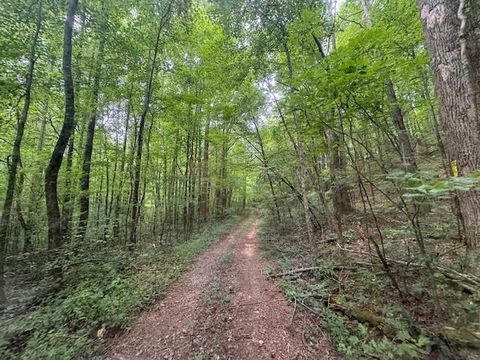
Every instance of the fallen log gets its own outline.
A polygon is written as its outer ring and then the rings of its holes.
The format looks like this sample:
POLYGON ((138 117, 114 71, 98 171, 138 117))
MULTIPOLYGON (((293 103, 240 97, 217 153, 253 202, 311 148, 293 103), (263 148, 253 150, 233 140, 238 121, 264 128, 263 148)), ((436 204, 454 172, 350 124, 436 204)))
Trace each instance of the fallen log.
POLYGON ((355 308, 357 307, 348 308, 338 303, 332 303, 330 306, 340 311, 347 316, 356 320, 360 322, 365 323, 373 327, 380 328, 386 335, 395 336, 395 330, 392 326, 387 323, 386 319, 380 316, 369 310, 362 308, 355 308))
MULTIPOLYGON (((443 341, 450 345, 474 349, 480 349, 480 333, 466 328, 457 329, 452 327, 444 327, 440 329, 436 329, 432 330, 428 329, 422 329, 415 325, 416 329, 424 332, 437 339, 436 341, 443 341)), ((389 325, 385 318, 369 310, 362 308, 347 308, 337 303, 335 303, 330 305, 339 310, 347 316, 365 324, 381 329, 385 335, 395 336, 396 330, 393 326, 389 325)))
POLYGON ((445 342, 459 346, 474 349, 480 349, 480 333, 472 331, 466 328, 458 329, 450 327, 444 327, 438 330, 438 334, 445 342))

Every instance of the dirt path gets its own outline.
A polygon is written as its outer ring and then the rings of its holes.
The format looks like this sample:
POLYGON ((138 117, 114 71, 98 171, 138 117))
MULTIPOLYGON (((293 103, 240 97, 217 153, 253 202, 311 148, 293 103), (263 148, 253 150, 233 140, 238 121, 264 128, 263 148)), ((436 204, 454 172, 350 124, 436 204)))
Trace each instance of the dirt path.
POLYGON ((274 283, 266 279, 258 253, 256 232, 259 222, 259 218, 248 218, 237 226, 213 248, 201 256, 192 270, 170 288, 165 299, 140 316, 129 332, 110 341, 108 359, 193 359, 197 360, 216 359, 243 359, 248 360, 275 359, 320 359, 327 358, 331 352, 328 341, 316 338, 314 351, 307 335, 312 325, 307 315, 299 312, 289 305, 274 283))

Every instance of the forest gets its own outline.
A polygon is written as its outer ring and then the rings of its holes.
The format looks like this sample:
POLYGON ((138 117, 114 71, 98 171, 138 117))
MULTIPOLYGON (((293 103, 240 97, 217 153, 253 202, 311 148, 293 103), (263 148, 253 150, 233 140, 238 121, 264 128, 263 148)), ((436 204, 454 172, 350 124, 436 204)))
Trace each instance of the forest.
POLYGON ((412 359, 479 359, 480 351, 480 1, 471 0, 1 0, 0 7, 0 359, 8 359, 412 359))

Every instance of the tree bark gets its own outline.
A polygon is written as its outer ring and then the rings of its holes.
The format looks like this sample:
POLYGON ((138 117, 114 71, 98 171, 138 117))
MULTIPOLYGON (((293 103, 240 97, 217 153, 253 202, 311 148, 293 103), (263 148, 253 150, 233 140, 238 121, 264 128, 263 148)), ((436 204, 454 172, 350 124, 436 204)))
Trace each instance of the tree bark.
POLYGON ((362 7, 364 19, 368 26, 371 26, 370 6, 370 4, 368 0, 360 0, 360 3, 362 7))
POLYGON ((14 196, 18 167, 20 163, 21 155, 20 151, 24 133, 25 127, 28 117, 31 99, 31 94, 35 64, 37 56, 36 53, 37 45, 41 29, 42 17, 42 0, 38 4, 38 8, 36 20, 36 26, 30 50, 28 69, 26 81, 25 98, 21 114, 18 120, 17 129, 9 165, 8 166, 8 172, 7 185, 2 214, 0 220, 0 304, 4 303, 6 299, 4 288, 4 273, 7 239, 7 232, 10 220, 14 196))
POLYGON ((73 175, 72 173, 73 163, 73 159, 75 144, 75 135, 76 134, 72 133, 68 145, 67 152, 67 156, 65 170, 65 177, 64 194, 62 203, 61 220, 62 227, 63 241, 69 241, 71 236, 71 220, 73 216, 73 205, 72 196, 73 198, 72 179, 73 175))
MULTIPOLYGON (((296 141, 293 141, 293 137, 289 134, 290 138, 291 138, 295 148, 299 166, 299 171, 298 175, 299 177, 303 208, 308 240, 309 242, 313 241, 313 229, 311 221, 307 187, 307 175, 305 155, 303 145, 301 122, 296 111, 293 111, 293 118, 297 136, 296 141)), ((290 52, 287 41, 287 34, 285 29, 283 29, 284 42, 283 45, 286 57, 286 64, 287 66, 289 79, 293 81, 293 69, 290 52)), ((286 123, 282 117, 285 127, 286 123)), ((279 109, 278 104, 277 107, 279 109)))
POLYGON ((78 236, 80 240, 84 240, 88 223, 90 200, 89 187, 90 189, 90 178, 91 160, 93 152, 93 147, 95 130, 98 113, 98 106, 100 82, 105 45, 105 30, 103 27, 100 31, 100 36, 98 56, 96 68, 93 83, 91 112, 91 116, 88 125, 82 163, 82 170, 80 182, 80 201, 79 199, 80 210, 78 230, 78 236))
POLYGON ((78 0, 69 0, 64 32, 63 67, 65 99, 65 113, 63 125, 50 159, 49 163, 46 169, 45 180, 45 189, 48 224, 48 248, 51 250, 59 247, 63 241, 63 236, 60 211, 58 201, 58 191, 57 186, 59 173, 63 158, 64 153, 69 141, 70 137, 74 130, 75 124, 75 102, 74 87, 72 73, 72 37, 74 20, 78 4, 78 0))
POLYGON ((393 83, 391 79, 387 79, 386 84, 387 95, 392 107, 392 117, 394 125, 397 131, 397 137, 403 164, 406 171, 409 172, 413 172, 417 171, 417 166, 416 162, 410 134, 405 124, 404 115, 399 103, 393 83))
POLYGON ((294 111, 293 116, 296 130, 297 134, 297 142, 299 166, 299 172, 298 174, 300 182, 300 187, 302 195, 302 201, 304 209, 304 214, 307 233, 308 241, 311 242, 313 241, 313 229, 310 216, 309 210, 309 206, 307 184, 307 173, 305 157, 305 153, 303 143, 303 139, 300 120, 297 113, 294 111))
POLYGON ((24 232, 23 245, 22 252, 28 252, 32 251, 32 231, 31 224, 26 221, 23 211, 22 202, 22 198, 21 200, 24 185, 24 181, 25 177, 22 170, 19 175, 17 187, 16 206, 16 210, 19 222, 24 232))
MULTIPOLYGON (((434 77, 436 90, 440 100, 441 120, 443 129, 445 133, 445 147, 453 176, 468 176, 474 171, 480 169, 480 2, 473 0, 419 0, 417 1, 431 59, 431 66, 434 77)), ((460 209, 463 219, 465 230, 465 239, 468 246, 477 248, 480 244, 480 191, 472 190, 459 192, 458 196, 460 209)))
POLYGON ((200 219, 202 223, 206 222, 208 218, 209 214, 209 191, 210 187, 209 174, 209 148, 210 142, 209 138, 210 124, 210 118, 208 118, 205 128, 204 135, 203 153, 202 162, 201 186, 199 202, 200 212, 200 219))

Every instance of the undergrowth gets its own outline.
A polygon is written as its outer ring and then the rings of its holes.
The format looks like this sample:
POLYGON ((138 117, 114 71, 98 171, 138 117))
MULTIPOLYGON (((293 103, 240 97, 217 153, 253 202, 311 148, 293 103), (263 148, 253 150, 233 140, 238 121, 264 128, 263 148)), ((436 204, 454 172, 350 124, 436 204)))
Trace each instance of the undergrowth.
POLYGON ((31 305, 26 313, 10 320, 0 326, 0 359, 68 359, 101 357, 102 351, 102 340, 108 335, 125 329, 141 311, 163 296, 166 287, 182 275, 197 256, 204 251, 217 239, 228 232, 233 225, 239 221, 239 217, 231 217, 224 221, 206 227, 189 240, 175 244, 166 249, 154 244, 145 247, 133 256, 122 249, 111 249, 104 253, 92 252, 100 248, 92 244, 90 249, 82 251, 84 261, 78 261, 78 253, 73 256, 75 249, 65 249, 59 260, 64 269, 61 284, 56 290, 49 289, 47 293, 31 305), (91 253, 95 253, 98 258, 93 261, 91 253), (76 263, 68 262, 70 258, 76 258, 76 263))
MULTIPOLYGON (((267 275, 285 273, 295 269, 315 267, 315 270, 295 273, 277 277, 279 285, 290 302, 300 304, 304 310, 316 314, 319 323, 329 335, 331 340, 345 359, 422 359, 426 358, 445 359, 475 359, 479 352, 461 350, 456 345, 441 338, 439 331, 449 325, 461 330, 469 317, 469 328, 479 317, 479 304, 476 295, 466 296, 445 286, 439 287, 444 313, 432 314, 428 278, 420 273, 410 275, 406 274, 403 280, 415 294, 403 304, 383 273, 376 268, 358 266, 341 253, 335 243, 322 245, 320 249, 305 241, 301 229, 296 229, 295 225, 273 226, 271 222, 265 221, 259 232, 263 255, 273 266, 267 269, 267 275)), ((458 332, 462 338, 470 335, 458 332)), ((392 235, 397 230, 391 229, 392 235)), ((348 254, 349 259, 354 255, 348 254)))

